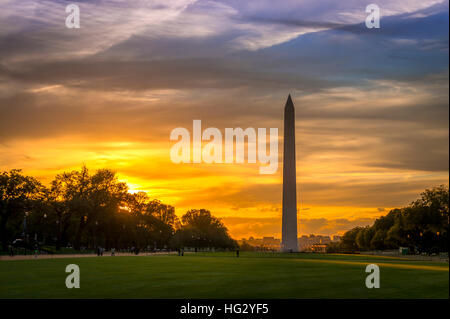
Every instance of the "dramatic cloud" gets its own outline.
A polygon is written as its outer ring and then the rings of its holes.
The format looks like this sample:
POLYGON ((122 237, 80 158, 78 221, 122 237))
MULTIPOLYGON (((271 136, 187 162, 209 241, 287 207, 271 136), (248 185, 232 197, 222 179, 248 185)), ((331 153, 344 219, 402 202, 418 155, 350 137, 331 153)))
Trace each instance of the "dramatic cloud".
POLYGON ((276 4, 272 1, 210 1, 198 0, 146 1, 75 1, 81 8, 81 29, 68 29, 64 26, 66 1, 21 0, 0 2, 0 169, 20 168, 48 182, 55 173, 79 167, 84 163, 93 168, 108 167, 115 169, 133 191, 144 190, 154 197, 175 205, 180 215, 190 208, 206 208, 222 218, 235 236, 278 234, 281 208, 281 151, 279 170, 275 175, 260 176, 257 165, 194 164, 177 165, 170 162, 170 131, 176 127, 192 128, 192 120, 201 118, 203 127, 216 127, 223 131, 227 127, 277 127, 282 151, 282 111, 287 94, 292 93, 296 107, 297 175, 299 194, 300 233, 339 233, 356 225, 364 225, 393 208, 408 204, 424 189, 448 182, 449 127, 448 86, 448 1, 378 1, 382 15, 381 29, 367 29, 364 24, 366 3, 362 1, 284 1, 276 4))

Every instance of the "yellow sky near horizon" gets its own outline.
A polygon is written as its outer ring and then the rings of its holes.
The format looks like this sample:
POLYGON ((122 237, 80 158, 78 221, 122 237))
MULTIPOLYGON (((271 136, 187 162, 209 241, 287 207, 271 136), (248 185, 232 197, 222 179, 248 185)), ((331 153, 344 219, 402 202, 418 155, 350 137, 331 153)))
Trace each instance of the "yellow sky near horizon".
MULTIPOLYGON (((77 170, 84 164, 91 170, 109 168, 116 171, 120 180, 127 183, 131 192, 144 191, 151 196, 175 207, 177 215, 181 216, 190 208, 206 208, 216 216, 222 218, 234 238, 271 236, 280 237, 281 229, 282 165, 280 160, 277 173, 273 175, 259 175, 259 164, 173 164, 169 157, 170 147, 176 142, 168 141, 150 142, 131 140, 94 139, 73 135, 62 136, 36 139, 31 143, 25 139, 10 142, 13 146, 0 145, 0 151, 12 162, 7 168, 21 168, 25 173, 36 177, 47 185, 55 175, 64 171, 77 170)), ((340 234, 357 225, 366 225, 372 223, 374 219, 385 214, 392 208, 407 204, 418 196, 424 186, 431 187, 445 182, 445 175, 438 173, 424 174, 418 171, 374 167, 370 168, 361 166, 358 159, 325 150, 309 157, 302 157, 302 148, 297 148, 297 172, 299 235, 314 233, 328 235, 340 234), (404 183, 408 185, 404 192, 397 184, 395 193, 390 196, 387 189, 385 198, 372 198, 366 191, 392 184, 404 183)), ((279 151, 282 155, 282 139, 279 144, 279 151)), ((356 142, 335 142, 348 145, 356 142)))

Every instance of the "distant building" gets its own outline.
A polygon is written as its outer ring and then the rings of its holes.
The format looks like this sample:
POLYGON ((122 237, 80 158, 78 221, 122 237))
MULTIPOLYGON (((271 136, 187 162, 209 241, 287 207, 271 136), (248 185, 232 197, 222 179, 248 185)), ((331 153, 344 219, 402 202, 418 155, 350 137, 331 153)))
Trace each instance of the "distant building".
POLYGON ((313 245, 315 248, 314 252, 315 251, 319 250, 323 251, 326 250, 326 246, 332 242, 330 236, 327 236, 310 234, 309 236, 304 235, 299 238, 298 239, 298 243, 299 251, 303 251, 305 252, 309 251, 313 251, 313 245), (325 248, 317 246, 318 245, 324 245, 325 248))
MULTIPOLYGON (((326 248, 330 243, 340 241, 342 237, 338 236, 332 236, 333 239, 329 236, 311 234, 309 235, 303 235, 298 238, 298 250, 301 252, 326 252, 326 248)), ((255 238, 251 236, 247 240, 243 238, 237 242, 240 244, 245 243, 254 247, 255 247, 255 250, 262 251, 281 251, 281 239, 270 236, 265 236, 261 238, 255 238)))
POLYGON ((276 251, 280 250, 281 240, 277 238, 273 237, 269 237, 257 238, 251 237, 247 240, 244 239, 240 242, 244 241, 248 244, 255 247, 257 249, 255 250, 266 251, 276 251))
POLYGON ((325 253, 326 253, 326 249, 328 245, 326 244, 314 244, 312 245, 311 245, 310 249, 312 252, 325 253))

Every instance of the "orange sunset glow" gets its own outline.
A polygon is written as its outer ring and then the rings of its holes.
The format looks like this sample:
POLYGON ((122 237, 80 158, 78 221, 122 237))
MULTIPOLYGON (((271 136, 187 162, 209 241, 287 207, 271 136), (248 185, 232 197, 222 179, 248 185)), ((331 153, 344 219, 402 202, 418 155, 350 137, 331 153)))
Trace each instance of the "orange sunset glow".
MULTIPOLYGON (((174 206, 179 217, 192 208, 206 208, 223 221, 233 238, 272 236, 281 237, 283 109, 288 93, 292 95, 296 110, 296 145, 299 234, 338 235, 355 226, 368 225, 391 209, 409 204, 426 188, 448 183, 448 64, 437 47, 422 48, 423 41, 407 42, 411 34, 390 34, 371 39, 349 31, 337 39, 336 30, 248 20, 229 24, 237 9, 211 4, 203 6, 195 1, 168 1, 159 15, 142 9, 118 25, 111 22, 124 9, 111 7, 104 18, 91 19, 98 5, 85 3, 82 29, 77 31, 58 27, 58 21, 21 35, 22 42, 9 51, 0 52, 0 171, 18 168, 47 185, 57 173, 78 169, 84 164, 91 170, 110 168, 117 172, 120 180, 128 184, 130 192, 145 191, 150 197, 174 206), (202 120, 202 129, 214 127, 223 132, 227 128, 279 128, 279 162, 277 173, 270 175, 259 174, 259 164, 241 164, 171 163, 170 150, 175 143, 169 139, 172 130, 180 126, 192 132, 192 120, 202 120), (33 32, 39 32, 39 49, 27 50, 35 44, 33 32), (402 60, 395 57, 415 51, 417 56, 402 60), (338 45, 340 50, 331 60, 329 55, 338 45), (369 44, 379 49, 368 50, 369 44)), ((40 23, 40 18, 27 11, 8 12, 0 5, 8 19, 23 15, 17 23, 40 23)), ((389 15, 407 14, 426 8, 422 2, 411 9, 391 7, 389 15)), ((54 2, 45 12, 52 17, 64 5, 54 2)), ((354 15, 340 16, 342 23, 358 23, 354 15)), ((19 30, 6 26, 2 31, 12 39, 19 30)))

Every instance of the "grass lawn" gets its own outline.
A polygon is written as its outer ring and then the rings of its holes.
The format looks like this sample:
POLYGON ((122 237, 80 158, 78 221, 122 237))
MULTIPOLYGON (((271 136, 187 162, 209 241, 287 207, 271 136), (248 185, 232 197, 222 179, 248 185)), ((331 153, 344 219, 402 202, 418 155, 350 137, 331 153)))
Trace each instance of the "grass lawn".
POLYGON ((287 254, 272 254, 242 253, 238 259, 231 253, 209 253, 187 254, 182 257, 171 255, 127 257, 101 257, 0 261, 0 298, 449 298, 449 271, 448 263, 423 262, 391 258, 351 255, 287 254), (81 289, 67 289, 65 285, 65 266, 72 263, 80 266, 81 289), (380 270, 380 279, 381 287, 377 289, 368 289, 365 285, 365 266, 371 263, 379 264, 380 270))

